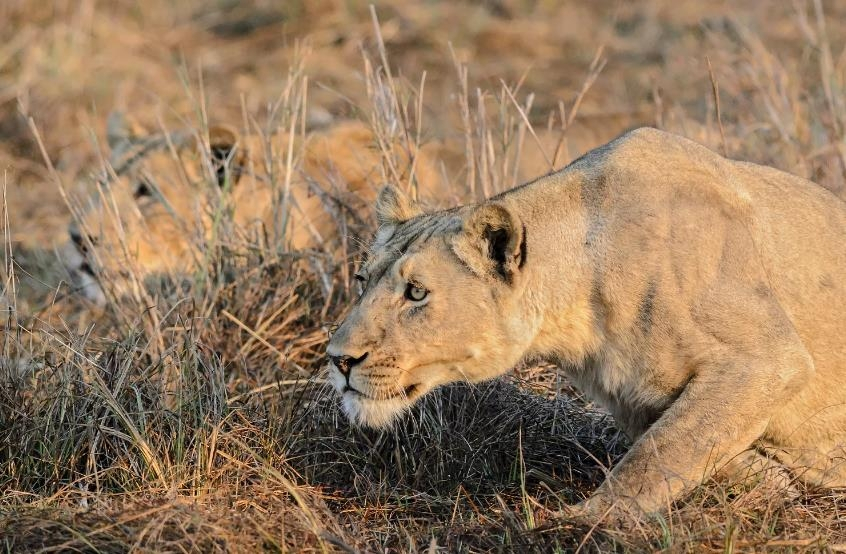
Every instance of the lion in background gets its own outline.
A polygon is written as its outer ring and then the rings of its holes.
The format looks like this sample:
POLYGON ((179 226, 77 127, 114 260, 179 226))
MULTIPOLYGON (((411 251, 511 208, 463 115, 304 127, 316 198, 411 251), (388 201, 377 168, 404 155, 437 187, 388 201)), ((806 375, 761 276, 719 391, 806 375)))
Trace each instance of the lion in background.
MULTIPOLYGON (((362 219, 385 179, 382 168, 384 156, 370 127, 358 121, 345 121, 291 142, 286 132, 267 137, 255 135, 242 136, 229 126, 210 127, 206 141, 193 131, 158 133, 131 132, 121 114, 112 114, 108 125, 109 166, 103 173, 97 191, 82 205, 69 229, 70 241, 62 253, 74 283, 86 297, 99 303, 105 301, 103 283, 118 297, 131 293, 146 276, 189 273, 200 264, 206 244, 215 239, 254 244, 276 237, 288 251, 339 253, 347 248, 348 228, 364 229, 362 219), (289 146, 292 159, 289 172, 289 146)), ((414 184, 424 199, 449 196, 437 157, 437 144, 425 145, 418 149, 398 143, 388 145, 393 160, 392 179, 414 184)))
POLYGON ((372 427, 385 427, 433 388, 455 381, 480 382, 502 374, 523 361, 549 360, 563 368, 574 384, 610 411, 634 444, 599 489, 573 512, 600 516, 613 509, 638 513, 658 511, 691 487, 719 471, 737 473, 755 465, 782 469, 807 482, 827 486, 846 486, 846 289, 846 205, 828 191, 804 179, 767 167, 729 160, 692 141, 645 127, 592 151, 565 168, 478 204, 428 214, 394 187, 385 188, 375 204, 381 226, 356 277, 362 292, 328 344, 331 380, 350 419, 372 427))

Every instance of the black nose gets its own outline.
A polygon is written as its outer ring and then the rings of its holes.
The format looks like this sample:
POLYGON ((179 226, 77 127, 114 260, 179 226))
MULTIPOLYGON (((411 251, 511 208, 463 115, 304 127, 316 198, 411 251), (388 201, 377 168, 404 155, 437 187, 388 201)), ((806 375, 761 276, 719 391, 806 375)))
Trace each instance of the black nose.
POLYGON ((357 358, 350 356, 340 355, 342 356, 329 356, 330 361, 334 364, 343 375, 348 377, 350 372, 353 367, 359 364, 366 359, 369 353, 365 353, 357 358))

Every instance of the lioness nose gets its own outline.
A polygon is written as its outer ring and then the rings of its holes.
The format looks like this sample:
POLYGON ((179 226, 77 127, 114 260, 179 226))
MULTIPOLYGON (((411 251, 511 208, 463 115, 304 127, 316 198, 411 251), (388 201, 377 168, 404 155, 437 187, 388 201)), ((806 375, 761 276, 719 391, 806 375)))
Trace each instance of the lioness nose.
POLYGON ((343 375, 348 377, 350 372, 353 367, 359 364, 367 358, 368 354, 367 352, 357 358, 343 355, 339 356, 329 356, 330 361, 334 364, 343 375))

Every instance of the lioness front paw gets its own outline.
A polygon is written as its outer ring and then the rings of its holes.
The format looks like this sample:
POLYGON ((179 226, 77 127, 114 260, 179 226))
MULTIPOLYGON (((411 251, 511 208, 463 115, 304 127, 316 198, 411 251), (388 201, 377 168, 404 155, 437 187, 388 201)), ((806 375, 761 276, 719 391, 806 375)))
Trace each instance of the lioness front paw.
POLYGON ((613 499, 604 495, 595 495, 577 504, 568 506, 560 512, 562 517, 578 520, 595 524, 599 523, 614 526, 624 525, 638 520, 642 514, 640 510, 617 498, 613 499))
POLYGON ((609 504, 599 499, 595 500, 591 498, 575 504, 566 505, 560 510, 553 512, 554 517, 560 519, 569 519, 580 520, 588 522, 594 522, 603 515, 608 510, 609 504))

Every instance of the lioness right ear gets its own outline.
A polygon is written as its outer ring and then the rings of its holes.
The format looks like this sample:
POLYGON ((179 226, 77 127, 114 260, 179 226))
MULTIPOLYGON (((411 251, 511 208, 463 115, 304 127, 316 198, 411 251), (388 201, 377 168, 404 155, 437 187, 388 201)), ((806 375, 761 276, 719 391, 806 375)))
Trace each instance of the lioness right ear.
POLYGON ((422 214, 423 212, 418 203, 414 201, 393 185, 389 184, 382 188, 376 200, 376 210, 377 220, 380 225, 394 225, 402 223, 422 214))
POLYGON ((471 269, 480 275, 492 275, 510 284, 525 262, 526 256, 526 237, 525 228, 511 211, 503 205, 495 203, 486 203, 478 207, 468 215, 463 224, 463 229, 453 244, 454 251, 471 269))

